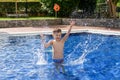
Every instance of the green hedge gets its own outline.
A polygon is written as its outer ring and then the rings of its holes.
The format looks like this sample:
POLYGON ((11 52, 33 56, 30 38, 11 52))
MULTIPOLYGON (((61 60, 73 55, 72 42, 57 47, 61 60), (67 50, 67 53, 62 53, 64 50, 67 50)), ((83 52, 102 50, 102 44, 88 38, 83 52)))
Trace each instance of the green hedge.
MULTIPOLYGON (((47 11, 43 10, 42 5, 40 2, 30 2, 26 3, 22 2, 17 3, 18 5, 18 11, 17 9, 18 13, 18 14, 25 13, 29 14, 29 16, 43 16, 47 15, 47 11)), ((15 7, 15 3, 13 2, 0 2, 0 17, 5 17, 7 13, 8 14, 15 14, 16 12, 15 7)))

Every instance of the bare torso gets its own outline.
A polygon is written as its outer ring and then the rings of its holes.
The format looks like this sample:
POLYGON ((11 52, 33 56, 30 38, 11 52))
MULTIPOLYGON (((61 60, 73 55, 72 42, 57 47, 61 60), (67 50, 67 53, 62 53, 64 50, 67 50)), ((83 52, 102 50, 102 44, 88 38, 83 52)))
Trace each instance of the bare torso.
POLYGON ((59 41, 53 40, 53 47, 54 51, 53 52, 53 57, 52 55, 53 59, 59 59, 63 58, 63 54, 64 42, 63 41, 59 41))

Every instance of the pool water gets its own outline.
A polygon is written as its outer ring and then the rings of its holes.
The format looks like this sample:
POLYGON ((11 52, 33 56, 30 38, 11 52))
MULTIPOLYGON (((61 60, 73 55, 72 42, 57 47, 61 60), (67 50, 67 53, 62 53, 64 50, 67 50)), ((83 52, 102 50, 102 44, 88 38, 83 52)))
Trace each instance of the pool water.
MULTIPOLYGON (((64 65, 66 73, 64 74, 56 72, 55 68, 52 61, 52 52, 51 47, 44 49, 40 39, 40 35, 29 35, 29 34, 25 36, 15 36, 11 35, 6 37, 5 36, 0 38, 0 80, 120 80, 120 36, 106 35, 87 33, 73 33, 75 34, 71 34, 65 44, 64 51, 64 56, 65 58, 64 65)), ((47 34, 46 41, 52 39, 52 36, 48 35, 47 34)))

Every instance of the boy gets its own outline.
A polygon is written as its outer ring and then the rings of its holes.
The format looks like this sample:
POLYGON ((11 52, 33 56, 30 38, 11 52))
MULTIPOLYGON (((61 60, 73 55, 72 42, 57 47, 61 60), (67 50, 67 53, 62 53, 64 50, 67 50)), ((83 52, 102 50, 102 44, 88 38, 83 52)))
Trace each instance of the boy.
POLYGON ((64 66, 62 64, 64 60, 63 57, 63 52, 64 44, 69 35, 71 31, 72 27, 75 23, 73 20, 70 24, 69 30, 68 31, 62 39, 61 37, 62 33, 61 29, 57 29, 53 30, 53 36, 54 40, 50 40, 47 44, 46 42, 45 44, 44 37, 42 34, 41 37, 44 44, 45 49, 46 48, 50 46, 51 44, 53 48, 53 54, 52 59, 53 57, 53 61, 55 64, 55 68, 56 66, 57 71, 61 71, 60 70, 61 67, 62 69, 63 74, 65 71, 64 70, 64 66))

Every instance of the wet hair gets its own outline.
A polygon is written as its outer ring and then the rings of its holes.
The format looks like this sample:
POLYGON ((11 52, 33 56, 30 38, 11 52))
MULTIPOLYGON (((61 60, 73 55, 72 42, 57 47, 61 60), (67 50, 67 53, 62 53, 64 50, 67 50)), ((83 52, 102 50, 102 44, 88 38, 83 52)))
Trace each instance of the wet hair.
POLYGON ((59 29, 55 29, 54 28, 53 33, 57 33, 62 32, 61 29, 57 28, 59 29))

